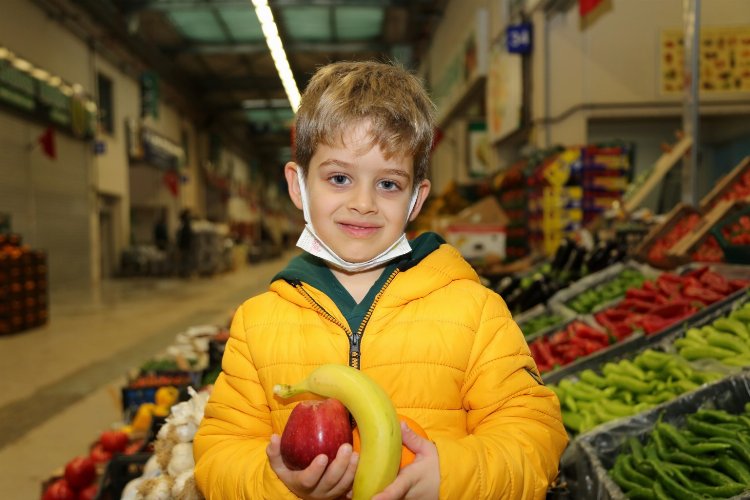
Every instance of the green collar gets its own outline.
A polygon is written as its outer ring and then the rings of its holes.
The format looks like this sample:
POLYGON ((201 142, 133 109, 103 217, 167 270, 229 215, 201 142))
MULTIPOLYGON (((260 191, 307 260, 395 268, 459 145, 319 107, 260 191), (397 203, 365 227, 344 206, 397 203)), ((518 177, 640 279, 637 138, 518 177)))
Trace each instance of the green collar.
POLYGON ((356 332, 364 317, 386 281, 396 268, 403 271, 415 265, 437 248, 445 241, 435 233, 427 232, 410 241, 411 252, 394 260, 386 266, 378 279, 373 285, 361 302, 357 304, 350 294, 332 273, 325 261, 306 252, 292 259, 285 269, 275 276, 273 280, 282 279, 287 281, 299 280, 310 285, 324 293, 333 301, 346 318, 352 331, 356 332))

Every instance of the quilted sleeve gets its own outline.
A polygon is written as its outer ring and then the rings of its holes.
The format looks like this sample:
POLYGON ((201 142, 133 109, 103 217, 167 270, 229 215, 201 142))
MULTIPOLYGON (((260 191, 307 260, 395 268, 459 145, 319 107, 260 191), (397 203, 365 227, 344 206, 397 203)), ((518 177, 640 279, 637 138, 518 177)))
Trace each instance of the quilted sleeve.
POLYGON ((195 476, 198 487, 207 499, 273 499, 296 498, 278 478, 270 466, 265 451, 272 431, 269 407, 248 349, 243 318, 247 307, 247 303, 235 314, 222 363, 222 372, 215 384, 211 397, 206 407, 205 414, 194 440, 195 476))
POLYGON ((484 307, 468 365, 462 397, 464 407, 467 412, 467 436, 458 440, 443 438, 434 439, 440 458, 441 480, 440 497, 448 499, 544 499, 548 485, 556 477, 560 458, 568 439, 562 423, 559 401, 552 391, 543 385, 522 333, 512 318, 504 302, 495 293, 489 293, 484 307))

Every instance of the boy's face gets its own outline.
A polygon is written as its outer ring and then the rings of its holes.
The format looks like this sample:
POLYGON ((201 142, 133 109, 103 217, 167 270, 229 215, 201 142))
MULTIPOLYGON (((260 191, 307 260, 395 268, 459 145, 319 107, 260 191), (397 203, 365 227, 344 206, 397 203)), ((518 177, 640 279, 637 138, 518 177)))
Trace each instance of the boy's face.
MULTIPOLYGON (((407 213, 414 189, 413 182, 413 161, 411 157, 385 159, 379 146, 369 147, 369 135, 367 126, 353 127, 343 135, 343 143, 333 146, 319 145, 311 159, 306 180, 311 222, 318 236, 340 257, 350 262, 364 262, 380 254, 390 246, 403 234, 407 220, 407 213)), ((302 201, 295 163, 288 163, 284 169, 291 197, 297 207, 302 209, 302 201)), ((414 220, 429 192, 430 184, 427 179, 419 183, 417 200, 409 220, 414 220)))

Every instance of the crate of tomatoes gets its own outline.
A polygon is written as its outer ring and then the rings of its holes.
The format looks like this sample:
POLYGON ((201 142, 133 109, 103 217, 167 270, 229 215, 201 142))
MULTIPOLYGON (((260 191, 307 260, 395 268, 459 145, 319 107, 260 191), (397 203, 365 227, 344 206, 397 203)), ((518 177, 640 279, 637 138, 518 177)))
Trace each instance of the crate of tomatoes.
POLYGON ((746 264, 750 263, 750 204, 743 207, 745 208, 740 208, 733 214, 726 218, 719 224, 713 227, 711 231, 723 252, 725 262, 736 264, 746 264))

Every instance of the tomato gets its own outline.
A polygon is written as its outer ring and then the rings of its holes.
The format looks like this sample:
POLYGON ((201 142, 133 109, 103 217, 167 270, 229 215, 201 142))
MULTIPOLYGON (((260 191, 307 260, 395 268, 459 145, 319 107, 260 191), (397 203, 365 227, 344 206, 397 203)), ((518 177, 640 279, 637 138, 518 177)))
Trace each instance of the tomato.
POLYGON ((96 443, 90 452, 90 457, 96 464, 109 462, 112 457, 112 453, 104 449, 101 443, 96 443))
POLYGON ((96 476, 96 473, 94 461, 89 457, 77 456, 66 464, 64 476, 70 487, 76 490, 84 488, 91 484, 94 480, 96 476))
POLYGON ((112 453, 123 452, 129 443, 129 438, 127 434, 121 431, 104 431, 100 436, 100 442, 105 450, 112 453))
POLYGON ((65 479, 59 479, 50 485, 43 493, 42 500, 76 500, 76 495, 65 479))
POLYGON ((98 493, 99 485, 95 483, 82 490, 78 494, 78 500, 94 500, 98 493))

